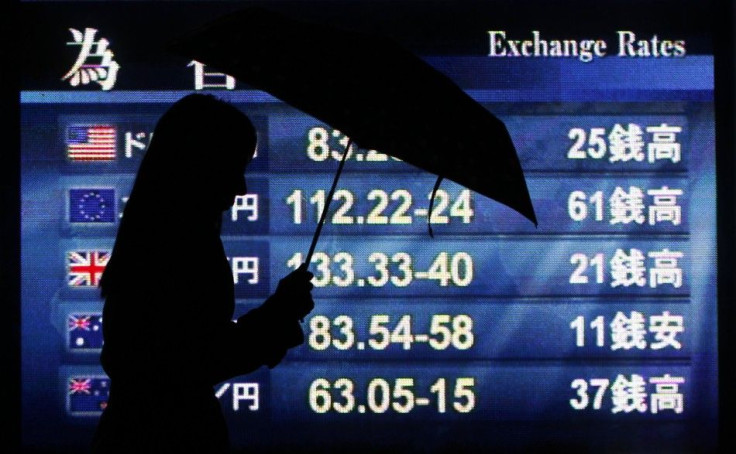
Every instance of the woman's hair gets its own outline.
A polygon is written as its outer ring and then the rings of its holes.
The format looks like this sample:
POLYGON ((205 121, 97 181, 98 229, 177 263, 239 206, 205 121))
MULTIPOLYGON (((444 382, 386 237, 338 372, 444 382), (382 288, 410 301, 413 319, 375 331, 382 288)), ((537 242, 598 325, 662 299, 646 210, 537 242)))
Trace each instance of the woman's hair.
POLYGON ((141 163, 119 227, 114 248, 100 283, 103 297, 112 291, 123 288, 130 282, 140 278, 141 264, 163 247, 173 251, 181 241, 197 242, 196 233, 208 219, 191 208, 217 202, 206 199, 209 193, 206 189, 216 186, 225 178, 232 178, 233 169, 243 169, 252 158, 256 147, 256 131, 248 117, 234 106, 210 95, 192 94, 181 99, 171 106, 158 121, 146 153, 141 163))
POLYGON ((162 116, 155 127, 152 139, 139 169, 137 180, 173 181, 178 176, 185 179, 208 172, 215 175, 221 170, 231 168, 234 163, 246 163, 252 158, 256 143, 256 131, 247 116, 232 105, 211 95, 191 94, 174 103, 162 116))

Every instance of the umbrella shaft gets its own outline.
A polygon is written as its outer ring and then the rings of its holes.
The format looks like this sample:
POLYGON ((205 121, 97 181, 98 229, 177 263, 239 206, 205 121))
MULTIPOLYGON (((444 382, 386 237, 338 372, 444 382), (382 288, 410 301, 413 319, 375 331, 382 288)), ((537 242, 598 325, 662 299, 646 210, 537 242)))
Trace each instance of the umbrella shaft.
POLYGON ((305 261, 304 263, 307 264, 307 269, 311 261, 312 257, 324 223, 329 210, 330 204, 333 198, 336 187, 349 152, 350 147, 352 143, 352 139, 349 139, 345 149, 337 171, 330 190, 325 201, 325 206, 323 210, 316 230, 313 236, 312 242, 305 261))

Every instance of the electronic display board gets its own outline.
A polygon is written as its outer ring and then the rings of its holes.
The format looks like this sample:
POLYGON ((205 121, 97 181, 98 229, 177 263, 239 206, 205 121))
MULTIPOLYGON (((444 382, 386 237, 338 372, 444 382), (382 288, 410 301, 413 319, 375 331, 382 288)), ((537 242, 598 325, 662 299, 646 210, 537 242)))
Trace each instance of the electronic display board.
MULTIPOLYGON (((304 320, 305 343, 289 352, 279 366, 232 378, 214 387, 229 426, 233 449, 251 451, 356 449, 434 451, 510 449, 637 450, 715 449, 718 418, 718 290, 714 62, 709 8, 690 2, 612 2, 608 20, 599 7, 573 2, 520 2, 457 2, 255 2, 311 18, 388 34, 455 81, 463 90, 504 122, 517 149, 539 226, 507 207, 448 180, 440 184, 431 216, 428 207, 435 176, 381 152, 352 145, 311 264, 316 307, 304 320)), ((258 133, 258 153, 246 171, 249 191, 223 214, 222 239, 235 284, 236 317, 257 306, 275 291, 278 280, 302 264, 348 138, 339 130, 202 63, 163 52, 165 40, 239 6, 233 2, 178 2, 175 7, 153 3, 24 3, 21 9, 23 23, 33 23, 22 49, 38 53, 21 74, 20 112, 21 244, 21 427, 23 448, 84 449, 107 402, 109 380, 98 363, 104 327, 98 281, 108 261, 137 170, 159 117, 177 100, 193 92, 210 93, 235 105, 252 119, 258 133)), ((166 267, 167 251, 153 250, 142 259, 166 267)), ((141 324, 166 323, 140 314, 141 324)))

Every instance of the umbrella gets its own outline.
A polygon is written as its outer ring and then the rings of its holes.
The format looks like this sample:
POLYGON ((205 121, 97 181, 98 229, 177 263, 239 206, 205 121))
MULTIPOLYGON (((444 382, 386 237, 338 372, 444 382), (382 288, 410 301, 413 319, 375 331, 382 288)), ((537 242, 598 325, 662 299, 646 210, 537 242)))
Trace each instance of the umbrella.
MULTIPOLYGON (((277 98, 341 131, 362 147, 378 150, 439 176, 433 194, 444 177, 513 208, 537 225, 536 218, 521 167, 513 143, 503 122, 470 97, 450 79, 413 54, 386 37, 339 29, 332 26, 302 21, 258 7, 250 7, 223 16, 173 41, 169 47, 170 51, 209 65, 277 98)), ((309 262, 326 213, 325 208, 306 261, 309 262)), ((333 185, 333 191, 343 164, 343 160, 333 185)))

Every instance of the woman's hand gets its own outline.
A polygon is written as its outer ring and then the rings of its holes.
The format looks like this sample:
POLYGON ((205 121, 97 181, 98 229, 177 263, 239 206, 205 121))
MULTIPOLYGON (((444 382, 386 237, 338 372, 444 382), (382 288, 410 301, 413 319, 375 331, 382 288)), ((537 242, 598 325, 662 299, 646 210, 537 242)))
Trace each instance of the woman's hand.
POLYGON ((305 316, 311 312, 314 307, 314 302, 312 298, 311 291, 314 285, 310 282, 314 275, 307 268, 307 264, 302 264, 299 268, 280 280, 275 293, 264 305, 273 304, 269 309, 281 314, 287 319, 303 320, 305 316))

